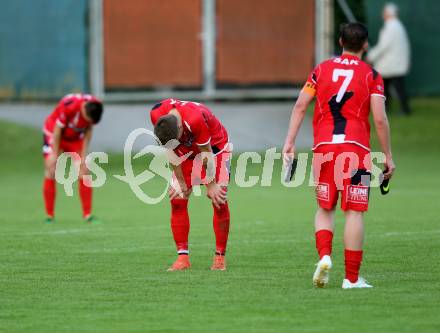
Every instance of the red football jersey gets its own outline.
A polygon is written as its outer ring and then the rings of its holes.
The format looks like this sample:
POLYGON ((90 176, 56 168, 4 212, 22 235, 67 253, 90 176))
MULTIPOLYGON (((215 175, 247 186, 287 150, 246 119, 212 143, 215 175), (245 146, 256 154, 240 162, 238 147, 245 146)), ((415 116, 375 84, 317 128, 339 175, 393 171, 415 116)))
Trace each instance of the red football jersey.
POLYGON ((81 113, 81 109, 84 102, 97 100, 94 96, 86 94, 69 94, 62 98, 54 110, 46 119, 43 130, 46 135, 52 135, 55 125, 57 125, 63 129, 62 134, 62 139, 70 141, 79 140, 83 138, 86 130, 93 124, 84 118, 81 113))
POLYGON ((225 128, 210 110, 204 105, 200 103, 188 101, 182 101, 174 99, 166 99, 155 105, 150 112, 151 121, 154 126, 161 117, 168 114, 170 110, 175 109, 179 112, 182 120, 183 132, 182 137, 179 139, 180 145, 174 150, 179 157, 189 152, 193 152, 189 157, 193 157, 200 152, 197 146, 210 144, 215 155, 224 150, 228 143, 228 134, 225 128))
POLYGON ((310 75, 303 90, 316 97, 316 101, 313 120, 314 140, 314 149, 319 146, 325 144, 354 143, 370 151, 370 126, 369 122, 370 104, 370 96, 377 95, 384 97, 384 86, 382 77, 369 65, 354 55, 343 54, 339 57, 327 60, 317 66, 310 75))

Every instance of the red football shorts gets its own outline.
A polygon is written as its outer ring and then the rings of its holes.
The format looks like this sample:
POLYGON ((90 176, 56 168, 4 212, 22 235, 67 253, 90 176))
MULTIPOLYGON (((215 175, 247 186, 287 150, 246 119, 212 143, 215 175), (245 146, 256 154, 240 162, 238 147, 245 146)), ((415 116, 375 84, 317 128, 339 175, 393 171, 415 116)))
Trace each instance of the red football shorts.
POLYGON ((337 204, 339 193, 341 193, 341 210, 368 211, 369 189, 371 177, 371 158, 369 152, 365 149, 355 144, 345 143, 343 144, 327 144, 319 146, 314 150, 313 159, 313 169, 316 187, 315 188, 316 196, 319 206, 325 209, 333 209, 337 204))
MULTIPOLYGON (((71 153, 75 153, 79 155, 81 155, 83 147, 83 139, 70 141, 65 140, 61 139, 60 145, 60 149, 62 152, 71 153)), ((47 158, 53 150, 53 140, 51 135, 44 134, 43 139, 43 154, 44 158, 47 158)))
MULTIPOLYGON (((211 181, 206 177, 206 173, 202 165, 201 159, 195 158, 197 159, 188 159, 183 161, 181 165, 186 184, 189 189, 196 185, 203 185, 208 183, 211 181)), ((223 187, 227 187, 229 183, 230 173, 230 164, 232 152, 225 151, 215 155, 216 171, 215 177, 217 184, 223 187)))

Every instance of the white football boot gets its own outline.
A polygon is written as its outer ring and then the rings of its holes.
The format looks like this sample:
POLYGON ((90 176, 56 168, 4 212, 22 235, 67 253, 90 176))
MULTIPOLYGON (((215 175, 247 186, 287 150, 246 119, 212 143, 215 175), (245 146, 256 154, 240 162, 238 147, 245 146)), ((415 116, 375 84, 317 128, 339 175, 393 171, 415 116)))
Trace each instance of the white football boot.
POLYGON ((365 288, 372 288, 373 286, 367 283, 365 279, 361 277, 358 277, 358 280, 354 283, 350 282, 347 278, 343 280, 342 289, 346 289, 365 288))
POLYGON ((316 287, 320 288, 324 288, 328 284, 329 278, 329 272, 332 267, 332 261, 330 256, 326 255, 322 257, 322 259, 317 263, 317 267, 314 273, 313 278, 313 283, 316 287))

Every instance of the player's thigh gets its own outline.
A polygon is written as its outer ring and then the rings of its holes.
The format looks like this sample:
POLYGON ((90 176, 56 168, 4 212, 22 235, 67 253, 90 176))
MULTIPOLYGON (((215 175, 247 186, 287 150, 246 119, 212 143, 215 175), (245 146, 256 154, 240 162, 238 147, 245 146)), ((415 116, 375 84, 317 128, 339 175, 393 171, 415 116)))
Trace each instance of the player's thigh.
MULTIPOLYGON (((180 165, 184 179, 186 185, 188 189, 191 189, 195 184, 193 172, 193 160, 188 159, 184 161, 180 164, 180 165)), ((175 175, 175 173, 173 173, 173 181, 177 181, 177 179, 175 175)))
POLYGON ((328 145, 320 147, 314 151, 313 158, 313 169, 315 185, 315 194, 319 206, 324 209, 331 210, 335 207, 338 200, 338 191, 334 179, 334 168, 335 164, 334 161, 335 155, 334 147, 328 145))
POLYGON ((229 183, 230 179, 230 170, 231 166, 232 152, 226 151, 215 156, 216 160, 216 183, 223 187, 227 187, 229 183))
POLYGON ((349 170, 350 177, 345 179, 344 180, 344 185, 342 193, 341 208, 345 211, 352 210, 358 212, 363 212, 368 210, 371 175, 371 160, 369 152, 361 147, 356 146, 351 148, 351 149, 357 156, 359 163, 357 167, 349 170))
POLYGON ((75 159, 78 159, 77 154, 80 158, 83 150, 84 141, 82 140, 68 141, 62 140, 61 142, 61 146, 64 152, 69 153, 70 153, 72 157, 75 156, 75 159))
POLYGON ((82 160, 83 146, 83 140, 79 140, 71 141, 62 140, 60 144, 60 146, 63 152, 68 154, 72 160, 72 164, 73 162, 75 166, 78 169, 79 177, 81 177, 88 174, 88 169, 86 165, 85 160, 82 160))

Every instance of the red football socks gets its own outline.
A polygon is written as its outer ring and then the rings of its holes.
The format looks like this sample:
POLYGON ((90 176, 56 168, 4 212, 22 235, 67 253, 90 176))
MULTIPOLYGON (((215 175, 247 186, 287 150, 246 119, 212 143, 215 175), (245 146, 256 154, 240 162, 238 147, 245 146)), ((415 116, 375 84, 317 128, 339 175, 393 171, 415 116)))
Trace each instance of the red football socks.
POLYGON ((223 255, 225 254, 228 239, 230 222, 230 214, 228 204, 227 202, 218 208, 214 207, 213 225, 216 239, 216 254, 223 255))
MULTIPOLYGON (((184 199, 174 199, 170 201, 171 203, 171 227, 178 254, 189 254, 188 245, 188 238, 190 227, 190 222, 188 212, 188 200, 184 199)), ((214 207, 213 225, 216 239, 216 253, 223 255, 225 255, 229 231, 230 217, 228 203, 224 204, 218 209, 214 207)))
POLYGON ((171 227, 173 235, 175 241, 178 254, 189 254, 188 245, 188 238, 190 226, 190 222, 188 212, 188 199, 173 199, 170 201, 171 205, 171 227))
POLYGON ((81 178, 79 182, 79 193, 82 206, 83 213, 83 217, 86 218, 90 216, 92 207, 92 187, 87 185, 91 185, 83 178, 81 178))
POLYGON ((350 282, 355 283, 358 279, 359 275, 359 271, 361 264, 363 255, 363 251, 359 251, 349 250, 345 249, 345 278, 349 280, 350 282))
POLYGON ((320 230, 315 233, 316 244, 316 248, 318 252, 320 258, 321 260, 323 256, 327 255, 331 256, 332 250, 332 246, 333 232, 329 230, 323 230, 320 230))
POLYGON ((45 207, 46 213, 48 217, 54 217, 54 209, 56 193, 56 184, 54 179, 44 178, 43 189, 43 198, 44 196, 45 207))

